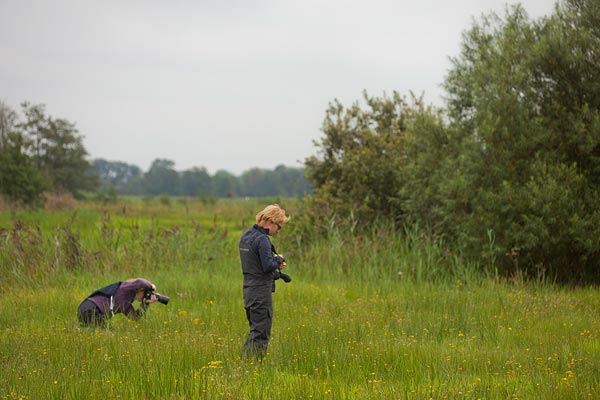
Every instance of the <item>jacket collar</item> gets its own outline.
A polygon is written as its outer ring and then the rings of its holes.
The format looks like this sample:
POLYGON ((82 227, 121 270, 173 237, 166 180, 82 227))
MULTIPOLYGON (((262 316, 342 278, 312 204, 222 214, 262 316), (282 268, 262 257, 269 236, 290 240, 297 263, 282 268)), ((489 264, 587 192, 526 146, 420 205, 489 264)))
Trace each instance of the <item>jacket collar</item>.
POLYGON ((260 231, 260 232, 268 235, 269 233, 269 229, 265 228, 262 227, 257 224, 254 224, 254 228, 260 231))

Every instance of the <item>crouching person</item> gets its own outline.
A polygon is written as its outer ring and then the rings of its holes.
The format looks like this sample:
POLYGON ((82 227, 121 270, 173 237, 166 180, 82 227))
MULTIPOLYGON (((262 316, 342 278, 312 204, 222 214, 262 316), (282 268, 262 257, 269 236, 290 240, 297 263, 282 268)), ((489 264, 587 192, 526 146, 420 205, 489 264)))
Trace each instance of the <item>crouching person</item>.
POLYGON ((154 284, 143 278, 136 278, 121 282, 116 282, 97 290, 92 293, 79 305, 78 312, 78 316, 80 323, 84 326, 95 326, 104 327, 106 321, 116 314, 121 313, 131 319, 140 319, 145 313, 149 304, 158 301, 157 297, 155 293, 156 287, 154 284), (137 300, 142 304, 137 309, 134 308, 133 302, 137 300))

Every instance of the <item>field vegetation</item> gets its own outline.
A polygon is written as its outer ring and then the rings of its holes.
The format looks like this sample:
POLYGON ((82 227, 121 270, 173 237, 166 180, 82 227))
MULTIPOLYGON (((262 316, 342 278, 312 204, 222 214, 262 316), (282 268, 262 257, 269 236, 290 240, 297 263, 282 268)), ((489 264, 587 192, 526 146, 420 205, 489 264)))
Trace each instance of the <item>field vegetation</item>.
POLYGON ((334 100, 326 110, 316 154, 306 159, 304 171, 277 167, 273 174, 254 169, 243 176, 237 191, 231 173, 217 173, 212 179, 202 167, 177 173, 171 160, 158 159, 146 174, 122 162, 96 164, 99 175, 93 173, 75 123, 47 116, 43 105, 22 104, 24 120, 0 101, 0 399, 594 399, 600 398, 600 263, 600 43, 599 2, 595 0, 563 0, 548 17, 532 20, 521 6, 508 6, 504 15, 485 15, 464 33, 461 46, 444 83, 446 108, 433 107, 414 95, 369 96, 348 107, 334 100), (260 362, 240 357, 248 327, 243 308, 238 240, 260 209, 276 201, 293 217, 274 243, 285 256, 292 283, 277 282, 273 336, 267 357, 260 362), (76 316, 77 306, 93 289, 132 277, 146 277, 171 299, 168 305, 153 304, 146 318, 133 322, 119 315, 104 329, 80 328, 76 316), (283 198, 237 198, 275 193, 283 198), (142 194, 148 197, 118 197, 127 194, 142 194), (311 192, 303 199, 287 198, 311 192))
POLYGON ((328 235, 309 240, 300 240, 299 200, 284 199, 221 200, 208 204, 195 200, 125 199, 113 204, 78 202, 73 209, 0 212, 0 399, 329 399, 596 399, 600 394, 599 292, 595 287, 563 287, 543 279, 528 282, 518 275, 504 279, 494 273, 494 265, 474 266, 449 253, 442 243, 430 241, 417 233, 379 224, 359 236, 337 228, 334 218, 311 221, 327 226, 328 235), (247 329, 241 294, 241 273, 237 245, 239 234, 251 224, 258 209, 276 200, 293 218, 274 242, 286 257, 293 282, 277 284, 273 336, 267 357, 260 363, 240 357, 247 329), (158 291, 172 297, 168 305, 153 304, 144 320, 131 321, 118 314, 106 329, 81 328, 76 320, 76 307, 94 288, 139 275, 157 283, 158 291))

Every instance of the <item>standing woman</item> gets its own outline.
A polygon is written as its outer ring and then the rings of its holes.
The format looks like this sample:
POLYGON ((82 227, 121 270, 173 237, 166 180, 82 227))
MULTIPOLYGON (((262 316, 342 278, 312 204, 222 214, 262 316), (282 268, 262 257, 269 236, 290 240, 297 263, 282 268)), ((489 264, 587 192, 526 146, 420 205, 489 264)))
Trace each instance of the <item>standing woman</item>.
POLYGON ((106 320, 110 319, 114 314, 121 313, 132 319, 140 319, 145 313, 149 304, 157 301, 157 297, 153 293, 156 289, 155 285, 147 280, 142 278, 136 278, 121 282, 116 282, 97 290, 92 293, 79 305, 78 312, 79 321, 83 325, 104 327, 106 320), (138 309, 134 309, 133 303, 136 300, 142 303, 138 309), (147 299, 145 295, 148 292, 152 293, 147 299))
POLYGON ((285 210, 281 209, 276 203, 268 206, 256 215, 256 223, 240 237, 239 247, 243 276, 243 291, 244 305, 250 330, 244 345, 244 351, 246 355, 262 358, 266 353, 271 333, 273 313, 272 294, 275 288, 274 283, 274 272, 287 266, 284 259, 275 253, 269 237, 277 234, 289 219, 285 214, 285 210))

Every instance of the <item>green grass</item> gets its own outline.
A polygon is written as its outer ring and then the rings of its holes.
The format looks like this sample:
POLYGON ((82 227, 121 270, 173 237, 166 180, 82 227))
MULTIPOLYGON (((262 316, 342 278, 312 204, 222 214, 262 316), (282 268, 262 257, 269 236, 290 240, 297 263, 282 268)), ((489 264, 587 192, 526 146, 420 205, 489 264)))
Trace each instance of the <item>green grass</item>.
POLYGON ((42 223, 39 256, 31 256, 37 268, 30 268, 26 258, 17 260, 14 237, 7 233, 14 225, 14 216, 0 214, 3 259, 0 304, 0 399, 266 399, 596 399, 600 394, 600 294, 596 288, 566 289, 543 283, 513 283, 484 278, 453 261, 446 261, 432 243, 419 247, 402 238, 331 238, 304 249, 285 248, 293 238, 277 237, 279 250, 286 254, 293 281, 276 285, 273 336, 266 359, 259 363, 241 359, 241 349, 247 330, 242 300, 237 241, 244 218, 248 224, 261 205, 230 204, 188 214, 180 203, 160 211, 147 209, 157 222, 135 229, 132 219, 146 220, 143 209, 128 218, 109 210, 109 223, 105 213, 88 208, 78 211, 70 232, 77 237, 81 263, 67 268, 54 255, 65 247, 54 242, 58 226, 67 226, 71 213, 22 215, 28 228, 42 223), (141 275, 156 283, 159 291, 172 297, 168 306, 154 303, 143 321, 130 321, 118 314, 104 331, 79 327, 76 317, 77 305, 89 292, 106 283, 141 275), (113 230, 113 237, 101 237, 104 217, 104 229, 113 230), (189 221, 193 217, 203 228, 197 231, 189 221), (218 207, 223 208, 215 224, 213 216, 218 207), (173 233, 173 222, 179 226, 178 234, 173 233))

